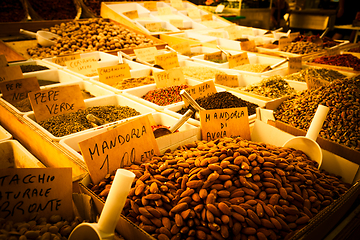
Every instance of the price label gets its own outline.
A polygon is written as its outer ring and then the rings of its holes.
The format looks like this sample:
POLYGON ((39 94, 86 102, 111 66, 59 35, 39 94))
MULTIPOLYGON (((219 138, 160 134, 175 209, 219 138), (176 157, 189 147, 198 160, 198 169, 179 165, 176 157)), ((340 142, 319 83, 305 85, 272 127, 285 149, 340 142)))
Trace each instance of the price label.
POLYGON ((163 27, 162 26, 161 22, 154 22, 150 23, 145 23, 145 28, 151 32, 156 32, 161 31, 159 30, 163 27))
POLYGON ((129 78, 131 77, 130 68, 128 64, 120 64, 118 65, 100 68, 96 69, 98 70, 99 77, 99 81, 109 85, 113 85, 115 84, 124 78, 129 78))
POLYGON ((233 26, 230 26, 223 29, 228 32, 229 38, 231 40, 238 39, 242 37, 242 33, 241 30, 236 27, 237 26, 231 25, 233 26))
POLYGON ((290 74, 301 71, 302 69, 302 58, 301 56, 299 57, 289 57, 288 71, 289 73, 290 74))
POLYGON ((215 83, 226 86, 231 87, 237 87, 239 86, 238 77, 237 75, 220 74, 216 74, 215 77, 215 83))
POLYGON ((134 10, 125 12, 121 13, 123 14, 127 17, 131 19, 135 19, 139 18, 138 12, 137 10, 134 10))
POLYGON ((94 57, 87 57, 89 58, 84 58, 67 61, 65 63, 68 69, 88 77, 96 76, 98 74, 97 69, 99 66, 98 60, 94 57))
POLYGON ((154 73, 154 77, 157 89, 158 88, 162 88, 172 86, 183 85, 188 83, 184 77, 182 70, 179 68, 173 68, 171 69, 160 72, 154 73))
POLYGON ((5 56, 6 55, 0 55, 0 67, 4 67, 8 66, 8 62, 5 56))
POLYGON ((220 51, 216 52, 210 53, 205 53, 204 56, 204 60, 220 60, 224 59, 222 57, 222 52, 220 51))
POLYGON ((200 10, 196 8, 189 8, 188 10, 187 8, 188 17, 192 18, 193 19, 200 19, 201 17, 200 10))
POLYGON ((34 112, 37 122, 43 121, 48 119, 51 117, 67 113, 74 112, 80 109, 84 109, 86 108, 81 91, 79 85, 71 85, 69 86, 65 86, 55 87, 38 91, 30 92, 28 94, 32 108, 34 112))
POLYGON ((52 58, 52 62, 59 65, 64 66, 66 66, 65 62, 68 61, 74 60, 77 59, 81 59, 80 54, 74 54, 74 55, 58 56, 52 58))
POLYGON ((228 137, 237 137, 239 136, 245 139, 250 140, 250 131, 247 106, 240 108, 232 108, 224 109, 208 110, 204 110, 200 111, 200 120, 202 136, 202 140, 211 141, 219 138, 228 137))
POLYGON ((146 47, 148 48, 144 48, 134 49, 134 52, 137 58, 144 61, 149 62, 151 62, 155 61, 155 57, 158 53, 156 47, 146 47))
POLYGON ((156 11, 157 9, 157 2, 153 1, 145 1, 144 3, 144 7, 151 11, 156 11))
POLYGON ((18 222, 27 221, 33 217, 35 212, 40 217, 44 217, 48 219, 53 215, 60 215, 66 219, 73 219, 72 192, 72 168, 5 168, 0 170, 0 184, 2 195, 0 199, 0 206, 2 206, 2 211, 0 211, 0 218, 10 221, 10 220, 18 222))
MULTIPOLYGON (((206 97, 211 95, 217 93, 214 82, 211 79, 210 81, 206 81, 200 84, 195 85, 188 88, 186 90, 193 99, 195 100, 202 97, 206 97)), ((186 106, 190 104, 184 99, 185 104, 186 106)))
POLYGON ((241 50, 245 51, 256 52, 256 45, 254 40, 252 40, 248 41, 240 42, 240 44, 241 50))
POLYGON ((5 81, 17 79, 23 78, 23 74, 20 65, 13 65, 15 66, 0 67, 0 82, 5 81))
POLYGON ((224 36, 224 32, 220 31, 209 31, 207 34, 207 35, 212 36, 218 38, 223 38, 224 36))
POLYGON ((171 0, 170 2, 171 6, 178 10, 180 10, 184 9, 184 5, 182 1, 183 0, 171 0))
POLYGON ((182 54, 186 53, 190 53, 191 51, 190 45, 189 42, 185 41, 183 42, 182 42, 175 44, 171 44, 171 48, 172 48, 176 51, 182 54))
POLYGON ((249 61, 247 52, 244 52, 236 55, 228 56, 229 68, 233 68, 241 65, 248 64, 249 64, 249 61))
POLYGON ((289 38, 280 38, 279 41, 279 49, 280 51, 285 50, 283 49, 291 44, 291 39, 289 38))
POLYGON ((254 36, 254 32, 252 28, 245 27, 247 28, 242 28, 241 31, 243 35, 252 36, 254 36))
POLYGON ((168 53, 155 56, 155 60, 156 64, 160 65, 164 70, 167 70, 173 68, 181 66, 179 64, 177 53, 173 52, 170 53, 168 53))
POLYGON ((223 11, 225 7, 225 5, 220 4, 218 5, 217 6, 215 10, 216 13, 220 13, 223 12, 223 11))
POLYGON ((292 41, 300 35, 300 32, 293 32, 295 33, 291 33, 290 32, 289 37, 291 40, 292 41))
POLYGON ((305 79, 307 86, 308 89, 311 90, 316 89, 322 86, 326 86, 331 82, 322 79, 313 77, 309 77, 308 75, 305 75, 305 79))
POLYGON ((180 29, 183 28, 184 28, 183 19, 170 19, 170 21, 169 21, 171 25, 175 26, 175 27, 180 29))
POLYGON ((213 18, 212 14, 203 14, 205 15, 201 15, 201 21, 209 21, 213 20, 213 18))
POLYGON ((326 49, 326 52, 328 56, 338 55, 340 54, 340 50, 339 47, 334 47, 326 49))
POLYGON ((171 7, 161 7, 157 8, 158 10, 158 15, 172 15, 172 12, 171 7))
POLYGON ((100 182, 104 177, 117 169, 125 166, 129 166, 135 162, 143 161, 152 157, 155 155, 161 155, 152 130, 148 116, 142 116, 123 123, 114 128, 78 143, 88 168, 92 182, 96 184, 100 182))
POLYGON ((15 80, 11 80, 2 82, 0 82, 0 89, 3 95, 2 98, 11 103, 14 103, 24 99, 28 98, 28 93, 32 91, 36 91, 40 90, 39 84, 37 78, 35 77, 27 77, 29 78, 24 78, 15 80))

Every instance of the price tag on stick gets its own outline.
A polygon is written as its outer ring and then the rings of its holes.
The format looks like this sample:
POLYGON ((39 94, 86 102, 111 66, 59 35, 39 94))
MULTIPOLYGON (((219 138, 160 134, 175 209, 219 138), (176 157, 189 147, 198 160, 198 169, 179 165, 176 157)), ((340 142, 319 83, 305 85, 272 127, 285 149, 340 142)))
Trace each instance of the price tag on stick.
MULTIPOLYGON (((197 85, 186 88, 186 92, 188 92, 191 97, 195 100, 202 97, 206 97, 211 95, 217 92, 214 82, 212 80, 197 84, 197 85)), ((189 103, 186 101, 188 100, 184 100, 186 107, 189 103)))
POLYGON ((249 64, 249 61, 247 52, 244 52, 236 55, 228 56, 229 68, 233 68, 241 65, 248 64, 249 64))
POLYGON ((256 52, 256 45, 254 40, 252 40, 248 41, 240 42, 240 44, 241 50, 245 51, 256 52))
MULTIPOLYGON (((163 27, 162 26, 161 22, 152 22, 150 23, 145 23, 145 28, 150 31, 152 32, 156 32, 161 31, 159 30, 163 27)), ((134 49, 134 51, 136 50, 140 50, 138 49, 134 49)))
POLYGON ((126 122, 112 129, 78 143, 88 168, 92 181, 96 184, 102 180, 106 174, 108 174, 119 168, 133 164, 135 161, 140 162, 155 155, 159 155, 160 153, 158 146, 151 128, 150 122, 148 116, 142 116, 126 122))
POLYGON ((238 77, 237 75, 219 74, 216 74, 215 77, 215 83, 226 86, 231 87, 237 87, 239 86, 239 82, 238 77))
POLYGON ((131 11, 123 12, 123 14, 127 17, 131 19, 135 19, 139 18, 138 11, 136 10, 131 11))
POLYGON ((155 63, 159 65, 165 70, 181 66, 179 64, 177 53, 173 52, 170 53, 168 53, 155 56, 155 63))
POLYGON ((162 88, 171 86, 182 85, 187 84, 187 83, 186 79, 185 79, 181 69, 179 68, 174 68, 160 72, 158 72, 154 73, 154 77, 157 88, 162 88))
POLYGON ((200 111, 200 119, 202 136, 202 140, 209 141, 224 137, 235 137, 239 136, 245 139, 250 140, 250 131, 247 106, 240 108, 217 109, 213 110, 204 110, 200 111))
POLYGON ((172 15, 172 11, 170 7, 160 7, 156 8, 158 9, 158 15, 172 15))
POLYGON ((188 16, 193 19, 199 19, 201 18, 200 11, 198 8, 191 8, 187 9, 188 16))
POLYGON ((134 52, 137 58, 143 61, 150 62, 151 62, 155 61, 155 57, 157 54, 157 48, 155 47, 148 47, 144 48, 134 49, 134 52))
POLYGON ((109 85, 113 85, 125 78, 129 78, 131 77, 130 68, 128 64, 120 64, 118 65, 100 68, 96 69, 98 70, 99 77, 99 81, 109 85))
POLYGON ((61 56, 56 56, 52 58, 52 62, 59 65, 64 66, 66 66, 65 62, 68 61, 79 59, 81 58, 80 55, 81 54, 75 54, 71 55, 61 56))
POLYGON ((190 53, 191 51, 190 45, 189 42, 185 41, 175 44, 171 44, 171 48, 172 48, 176 51, 182 54, 186 53, 190 53))
POLYGON ((301 56, 299 57, 289 57, 288 71, 289 73, 290 74, 301 71, 302 69, 302 58, 301 56))
POLYGON ((0 67, 0 82, 5 81, 16 79, 18 79, 23 78, 23 74, 20 65, 13 65, 15 66, 0 67))
POLYGON ((289 38, 280 38, 279 41, 279 50, 281 51, 285 49, 285 48, 291 44, 291 39, 289 38))
POLYGON ((87 57, 89 58, 84 58, 67 61, 65 63, 68 69, 78 73, 84 75, 88 77, 95 76, 98 74, 97 69, 99 66, 98 60, 94 57, 87 57))
POLYGON ((145 1, 144 3, 144 7, 151 11, 156 11, 157 9, 157 2, 155 1, 145 1))
POLYGON ((308 89, 311 90, 316 89, 322 86, 327 86, 330 82, 327 81, 322 79, 313 77, 309 77, 308 75, 305 75, 305 79, 307 86, 308 89))
POLYGON ((24 99, 28 98, 28 93, 32 91, 36 91, 40 90, 39 84, 37 78, 35 77, 28 77, 30 78, 25 78, 14 80, 7 81, 3 82, 0 82, 0 89, 3 95, 2 97, 7 101, 11 103, 14 103, 24 99))

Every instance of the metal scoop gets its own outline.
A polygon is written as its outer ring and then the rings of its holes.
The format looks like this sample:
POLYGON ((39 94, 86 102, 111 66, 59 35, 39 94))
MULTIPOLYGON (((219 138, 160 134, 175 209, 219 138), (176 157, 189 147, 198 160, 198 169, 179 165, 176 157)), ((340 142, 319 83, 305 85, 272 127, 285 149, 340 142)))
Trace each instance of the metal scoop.
POLYGON ((99 118, 92 114, 88 114, 87 113, 86 118, 90 123, 93 127, 97 127, 107 123, 105 120, 99 118))
POLYGON ((326 118, 329 108, 323 105, 319 105, 313 118, 305 137, 301 136, 294 137, 286 142, 283 146, 284 147, 297 149, 302 151, 310 157, 310 158, 318 163, 318 168, 320 168, 322 161, 322 151, 316 140, 321 129, 324 121, 326 118))
POLYGON ((184 89, 180 91, 180 95, 187 100, 190 105, 196 110, 195 117, 196 119, 200 119, 200 114, 198 113, 202 110, 206 110, 200 106, 191 96, 185 89, 184 89))
POLYGON ((217 47, 220 51, 221 49, 221 53, 222 52, 227 56, 231 56, 233 55, 229 52, 223 49, 218 45, 217 46, 217 47))
POLYGON ((68 239, 71 240, 110 240, 114 239, 114 233, 116 225, 118 222, 127 197, 129 193, 132 183, 136 175, 130 171, 123 169, 118 169, 116 173, 107 198, 101 213, 98 223, 82 223, 77 226, 71 233, 68 239))
POLYGON ((36 33, 22 29, 20 29, 20 33, 23 34, 36 38, 38 42, 41 46, 47 47, 52 46, 56 44, 56 39, 60 38, 60 36, 56 34, 47 31, 43 31, 41 30, 36 32, 36 33))
POLYGON ((156 139, 157 138, 166 135, 172 134, 173 133, 177 130, 192 116, 193 112, 190 108, 174 125, 169 128, 171 129, 169 129, 165 127, 161 127, 154 130, 153 133, 156 139))
POLYGON ((163 69, 163 67, 159 66, 161 65, 155 64, 151 64, 145 61, 141 60, 135 56, 133 57, 130 56, 120 51, 120 54, 125 58, 132 61, 136 61, 137 62, 151 67, 155 67, 161 69, 163 69))
POLYGON ((287 62, 288 60, 289 62, 289 58, 287 58, 277 63, 270 66, 269 64, 267 67, 266 67, 261 71, 262 73, 268 71, 272 70, 277 67, 287 62))

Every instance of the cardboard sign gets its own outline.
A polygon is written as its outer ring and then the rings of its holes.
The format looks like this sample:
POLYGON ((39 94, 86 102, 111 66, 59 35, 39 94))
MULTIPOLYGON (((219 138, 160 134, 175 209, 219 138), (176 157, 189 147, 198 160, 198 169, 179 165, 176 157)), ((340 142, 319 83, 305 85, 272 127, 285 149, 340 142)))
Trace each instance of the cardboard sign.
POLYGON ((179 64, 177 53, 173 52, 170 53, 168 53, 155 56, 155 60, 156 64, 160 65, 164 70, 167 70, 173 68, 181 66, 179 64))
POLYGON ((179 85, 187 84, 186 78, 185 80, 182 70, 180 69, 182 68, 174 68, 160 72, 154 73, 154 77, 156 85, 157 88, 161 88, 179 85))
MULTIPOLYGON (((151 23, 145 23, 145 28, 150 31, 152 32, 156 32, 161 31, 159 30, 163 27, 162 26, 161 22, 153 22, 151 23)), ((138 49, 133 49, 136 50, 138 49)))
POLYGON ((125 12, 121 13, 123 14, 127 17, 131 19, 135 19, 139 18, 138 12, 137 10, 134 10, 125 12))
POLYGON ((151 11, 156 11, 157 9, 157 2, 153 1, 145 1, 144 3, 144 7, 151 11))
POLYGON ((307 89, 311 90, 316 89, 322 86, 326 86, 331 82, 322 79, 313 77, 309 77, 308 75, 305 75, 305 80, 307 85, 307 89))
POLYGON ((241 50, 245 51, 256 52, 256 45, 254 40, 252 40, 248 41, 240 42, 240 44, 241 50))
POLYGON ((86 108, 81 91, 79 85, 72 85, 66 86, 55 87, 38 91, 33 92, 29 92, 28 97, 29 95, 31 105, 35 115, 37 123, 38 122, 46 120, 51 117, 67 113, 74 112, 80 109, 84 109, 86 108))
POLYGON ((183 42, 182 42, 175 44, 171 44, 171 48, 172 48, 176 51, 182 54, 186 53, 190 53, 191 51, 190 45, 189 42, 185 41, 183 42))
POLYGON ((109 85, 113 85, 124 78, 129 78, 131 77, 130 68, 128 64, 120 64, 118 65, 100 68, 96 69, 98 70, 99 77, 99 81, 109 85))
POLYGON ((130 165, 136 161, 139 162, 156 155, 160 154, 159 149, 150 125, 149 119, 146 115, 129 121, 125 122, 117 127, 78 143, 88 168, 92 181, 96 184, 105 177, 104 176, 119 168, 130 165))
POLYGON ((340 50, 338 46, 337 46, 335 47, 334 47, 326 49, 326 54, 329 56, 338 55, 340 54, 340 50))
POLYGON ((294 33, 290 33, 289 36, 289 37, 291 40, 292 41, 300 35, 300 32, 292 32, 294 33))
POLYGON ((172 11, 170 7, 159 7, 157 8, 158 12, 158 15, 172 15, 172 11))
POLYGON ((240 108, 217 109, 213 110, 204 110, 200 111, 200 119, 202 136, 202 140, 209 141, 224 137, 235 137, 239 136, 245 139, 250 140, 250 131, 247 106, 240 108))
POLYGON ((302 58, 301 56, 299 57, 289 57, 288 71, 289 73, 290 74, 301 71, 302 69, 302 58))
POLYGON ((204 56, 204 60, 220 60, 224 59, 222 57, 222 52, 220 51, 212 53, 205 53, 204 56))
POLYGON ((289 38, 280 38, 278 42, 279 42, 279 50, 282 51, 283 49, 291 44, 291 39, 289 38))
POLYGON ((20 65, 13 65, 15 66, 0 67, 0 82, 5 81, 16 79, 18 79, 23 78, 23 74, 20 65))
MULTIPOLYGON (((214 82, 211 80, 210 80, 194 86, 192 86, 186 89, 186 90, 193 99, 195 100, 202 97, 206 97, 211 95, 217 92, 214 82)), ((186 106, 189 105, 189 104, 185 99, 184 101, 186 106)))
POLYGON ((180 10, 184 9, 184 5, 182 1, 183 0, 170 0, 170 2, 171 6, 178 10, 180 10))
POLYGON ((177 28, 184 28, 183 19, 170 19, 169 21, 171 25, 175 26, 177 28))
POLYGON ((64 66, 66 66, 65 62, 68 61, 74 60, 77 59, 81 59, 80 54, 74 54, 74 55, 58 56, 52 58, 52 62, 59 65, 64 66))
POLYGON ((220 74, 216 74, 215 77, 215 83, 226 86, 231 87, 237 87, 239 86, 238 77, 237 75, 220 74))
POLYGON ((73 218, 72 195, 72 168, 6 168, 4 169, 0 169, 0 191, 1 195, 0 202, 1 209, 0 214, 0 218, 7 220, 12 220, 18 222, 27 221, 36 214, 39 217, 45 217, 49 219, 51 216, 57 214, 66 219, 73 218))
POLYGON ((187 8, 188 17, 192 18, 193 19, 199 19, 201 18, 200 11, 199 9, 195 8, 189 8, 188 10, 187 8))
POLYGON ((5 56, 6 55, 0 55, 0 67, 4 67, 8 66, 8 62, 5 56))
POLYGON ((84 75, 88 77, 96 76, 98 74, 97 69, 99 66, 98 60, 94 57, 87 57, 89 58, 84 58, 67 61, 65 63, 68 69, 78 73, 84 75))
POLYGON ((212 14, 204 14, 206 15, 201 15, 201 21, 209 21, 213 20, 213 18, 212 14))
POLYGON ((253 36, 254 36, 254 32, 252 28, 245 27, 247 28, 243 28, 241 29, 242 35, 253 36))
POLYGON ((230 26, 223 29, 228 32, 229 38, 231 40, 238 39, 242 37, 242 33, 241 30, 236 27, 237 26, 231 25, 233 26, 230 26))
POLYGON ((134 49, 134 52, 137 58, 139 58, 139 59, 147 62, 151 62, 155 61, 155 57, 157 54, 157 48, 155 47, 146 47, 148 48, 144 48, 134 49))
POLYGON ((217 6, 215 10, 216 13, 220 13, 223 12, 223 11, 225 7, 225 5, 220 4, 218 5, 217 6))
POLYGON ((247 52, 244 52, 236 55, 228 56, 229 68, 233 68, 241 65, 248 64, 249 64, 249 61, 247 52))
POLYGON ((208 36, 212 36, 218 38, 223 38, 224 36, 224 32, 220 31, 209 31, 207 34, 208 36))
POLYGON ((11 103, 15 103, 16 102, 24 99, 28 97, 28 93, 32 91, 36 91, 40 90, 40 87, 38 81, 36 77, 31 77, 27 78, 24 78, 20 79, 1 82, 0 83, 0 89, 3 95, 2 98, 11 103))

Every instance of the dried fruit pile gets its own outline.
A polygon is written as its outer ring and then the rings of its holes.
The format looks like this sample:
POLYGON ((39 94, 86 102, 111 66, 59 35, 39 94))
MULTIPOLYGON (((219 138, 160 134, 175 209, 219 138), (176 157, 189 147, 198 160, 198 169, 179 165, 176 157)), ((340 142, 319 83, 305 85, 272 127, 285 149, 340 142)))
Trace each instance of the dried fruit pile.
MULTIPOLYGON (((224 138, 208 142, 200 141, 188 144, 158 157, 154 157, 143 163, 135 164, 127 168, 134 172, 136 177, 123 210, 125 216, 157 239, 277 239, 292 236, 295 232, 303 227, 319 212, 344 193, 350 186, 340 181, 339 177, 318 170, 315 162, 310 160, 301 151, 252 142, 241 139, 224 138)), ((105 201, 114 175, 109 173, 99 184, 88 186, 105 201)))

